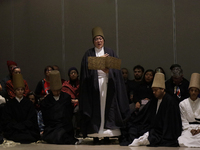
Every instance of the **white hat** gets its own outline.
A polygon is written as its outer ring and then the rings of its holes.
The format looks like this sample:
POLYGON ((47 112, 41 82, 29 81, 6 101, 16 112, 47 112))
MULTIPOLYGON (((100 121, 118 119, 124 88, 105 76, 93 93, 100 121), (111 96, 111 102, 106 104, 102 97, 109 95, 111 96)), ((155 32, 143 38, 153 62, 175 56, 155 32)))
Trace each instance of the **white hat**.
POLYGON ((160 72, 156 73, 153 81, 152 88, 155 87, 161 88, 165 89, 165 77, 163 73, 158 73, 160 72))
POLYGON ((62 87, 61 79, 60 72, 57 70, 52 70, 49 74, 50 85, 50 89, 53 90, 60 90, 62 87))

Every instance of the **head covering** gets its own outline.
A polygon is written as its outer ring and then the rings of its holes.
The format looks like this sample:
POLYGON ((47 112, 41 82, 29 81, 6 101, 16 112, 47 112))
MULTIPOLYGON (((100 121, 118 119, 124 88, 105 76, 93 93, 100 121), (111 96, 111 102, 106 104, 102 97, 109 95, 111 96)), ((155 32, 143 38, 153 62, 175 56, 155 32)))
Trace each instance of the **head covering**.
POLYGON ((163 73, 156 73, 154 79, 152 86, 152 88, 155 87, 161 88, 165 89, 165 77, 163 73))
POLYGON ((103 36, 101 37, 105 40, 104 36, 103 31, 100 27, 96 27, 92 29, 92 36, 93 40, 96 36, 103 36))
POLYGON ((200 91, 200 74, 198 73, 192 73, 190 80, 190 83, 189 88, 194 87, 199 89, 200 91))
POLYGON ((25 86, 22 74, 13 74, 13 76, 12 80, 14 89, 21 88, 25 88, 25 86))
POLYGON ((50 89, 53 90, 60 90, 62 87, 61 79, 60 72, 56 70, 52 70, 49 74, 50 85, 50 89))
POLYGON ((173 64, 172 66, 171 64, 170 70, 171 70, 176 67, 182 68, 181 67, 179 64, 173 64))
POLYGON ((17 63, 13 61, 7 61, 7 65, 8 67, 12 65, 13 65, 17 66, 17 63))
POLYGON ((75 70, 77 73, 78 75, 78 71, 76 67, 73 67, 69 68, 68 72, 68 76, 70 76, 70 72, 73 70, 75 70))

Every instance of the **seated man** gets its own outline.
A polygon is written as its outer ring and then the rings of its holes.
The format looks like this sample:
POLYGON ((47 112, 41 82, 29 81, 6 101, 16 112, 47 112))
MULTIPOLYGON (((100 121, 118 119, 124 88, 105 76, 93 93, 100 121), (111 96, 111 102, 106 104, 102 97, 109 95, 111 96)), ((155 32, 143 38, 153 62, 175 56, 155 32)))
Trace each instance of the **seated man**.
POLYGON ((61 81, 60 72, 56 70, 52 70, 49 75, 50 83, 50 92, 44 99, 41 103, 41 108, 43 119, 43 120, 45 127, 44 126, 43 140, 49 143, 54 144, 77 144, 78 140, 74 138, 74 132, 72 123, 72 119, 73 113, 71 99, 70 95, 61 91, 62 85, 61 81))
POLYGON ((2 117, 2 122, 3 134, 6 139, 11 140, 15 142, 25 143, 29 143, 38 141, 40 137, 39 130, 37 122, 37 117, 33 104, 25 97, 23 97, 23 95, 25 87, 23 78, 21 74, 14 74, 13 77, 13 81, 14 91, 16 96, 8 101, 5 106, 2 117))
POLYGON ((191 76, 190 84, 189 87, 189 91, 190 97, 184 100, 179 104, 181 113, 182 125, 183 130, 181 135, 178 139, 179 143, 180 146, 195 147, 200 147, 200 119, 200 98, 198 98, 198 95, 200 91, 200 84, 199 86, 200 81, 200 77, 199 73, 193 73, 191 76))
POLYGON ((156 73, 152 86, 153 93, 155 97, 154 99, 150 100, 138 114, 138 115, 131 123, 131 125, 129 131, 129 136, 130 134, 129 140, 133 140, 133 142, 128 146, 138 146, 142 145, 155 146, 165 146, 172 147, 179 146, 178 144, 178 140, 177 140, 181 133, 181 122, 180 113, 179 109, 178 104, 170 95, 166 94, 165 89, 165 83, 164 74, 160 73, 156 73))
POLYGON ((167 93, 174 97, 179 104, 182 100, 183 100, 189 97, 188 87, 189 85, 189 81, 183 77, 183 71, 180 65, 176 64, 175 64, 170 67, 171 71, 171 78, 168 80, 167 80, 165 84, 166 84, 166 93, 167 93))
MULTIPOLYGON (((12 78, 14 74, 21 74, 21 69, 19 67, 15 66, 13 66, 12 70, 12 74, 11 79, 6 82, 6 86, 8 97, 9 98, 11 99, 15 97, 15 94, 13 86, 13 78, 12 78)), ((30 91, 26 80, 24 80, 25 89, 24 90, 23 96, 25 96, 25 98, 30 91)))

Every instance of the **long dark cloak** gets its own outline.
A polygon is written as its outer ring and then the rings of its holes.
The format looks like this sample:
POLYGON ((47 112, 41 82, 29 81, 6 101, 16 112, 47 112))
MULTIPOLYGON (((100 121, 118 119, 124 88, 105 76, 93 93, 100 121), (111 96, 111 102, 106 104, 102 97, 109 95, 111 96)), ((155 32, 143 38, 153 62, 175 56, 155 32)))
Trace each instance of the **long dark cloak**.
POLYGON ((72 122, 73 111, 71 102, 71 98, 69 94, 62 92, 60 94, 59 100, 56 101, 54 98, 52 93, 45 97, 41 104, 41 109, 44 123, 45 127, 44 126, 43 140, 49 143, 54 144, 75 144, 78 140, 74 138, 74 134, 72 122))
POLYGON ((14 98, 8 101, 5 106, 3 110, 2 121, 3 132, 4 136, 6 139, 16 141, 14 142, 27 143, 36 142, 40 137, 38 125, 37 120, 37 115, 33 105, 31 101, 28 99, 24 97, 20 102, 20 103, 14 98))
POLYGON ((157 105, 157 101, 159 101, 155 98, 149 101, 144 107, 138 114, 139 115, 132 114, 131 118, 128 123, 127 128, 123 130, 123 138, 120 144, 121 145, 127 145, 131 143, 135 138, 139 138, 141 136, 145 133, 149 131, 149 135, 148 139, 150 143, 149 147, 150 146, 165 146, 172 147, 179 146, 178 143, 178 138, 181 134, 182 129, 182 125, 178 103, 168 94, 166 94, 163 98, 157 113, 156 114, 157 105))
POLYGON ((151 123, 148 140, 149 140, 150 144, 149 146, 163 146, 174 147, 179 146, 177 138, 181 135, 182 129, 182 123, 181 119, 179 106, 177 102, 169 94, 165 94, 165 95, 163 98, 157 113, 151 123))
MULTIPOLYGON (((100 108, 100 97, 97 70, 88 70, 88 56, 96 56, 95 53, 95 49, 93 48, 87 51, 83 57, 81 65, 81 74, 80 81, 81 79, 80 88, 80 100, 79 98, 80 106, 80 111, 82 120, 81 129, 84 137, 88 136, 87 135, 87 134, 98 133, 100 126, 101 121, 100 108)), ((124 120, 125 120, 130 117, 129 103, 124 82, 122 76, 122 74, 120 70, 113 69, 109 69, 108 85, 107 89, 107 93, 105 113, 105 123, 104 128, 107 129, 118 129, 124 126, 124 120)), ((114 51, 108 48, 104 48, 105 53, 109 53, 109 56, 117 57, 114 52, 114 51)))

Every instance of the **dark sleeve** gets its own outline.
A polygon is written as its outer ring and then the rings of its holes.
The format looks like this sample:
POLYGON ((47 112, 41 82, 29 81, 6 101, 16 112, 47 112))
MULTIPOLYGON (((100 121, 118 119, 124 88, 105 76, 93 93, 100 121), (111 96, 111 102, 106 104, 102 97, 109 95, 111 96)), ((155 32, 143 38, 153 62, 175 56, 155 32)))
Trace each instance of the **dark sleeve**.
POLYGON ((40 96, 41 92, 42 92, 43 86, 42 80, 40 81, 39 81, 37 85, 35 90, 35 94, 38 96, 40 96))
POLYGON ((1 87, 2 85, 2 90, 0 91, 0 95, 1 95, 5 98, 9 97, 8 96, 6 88, 6 81, 7 80, 3 79, 0 81, 1 87))

